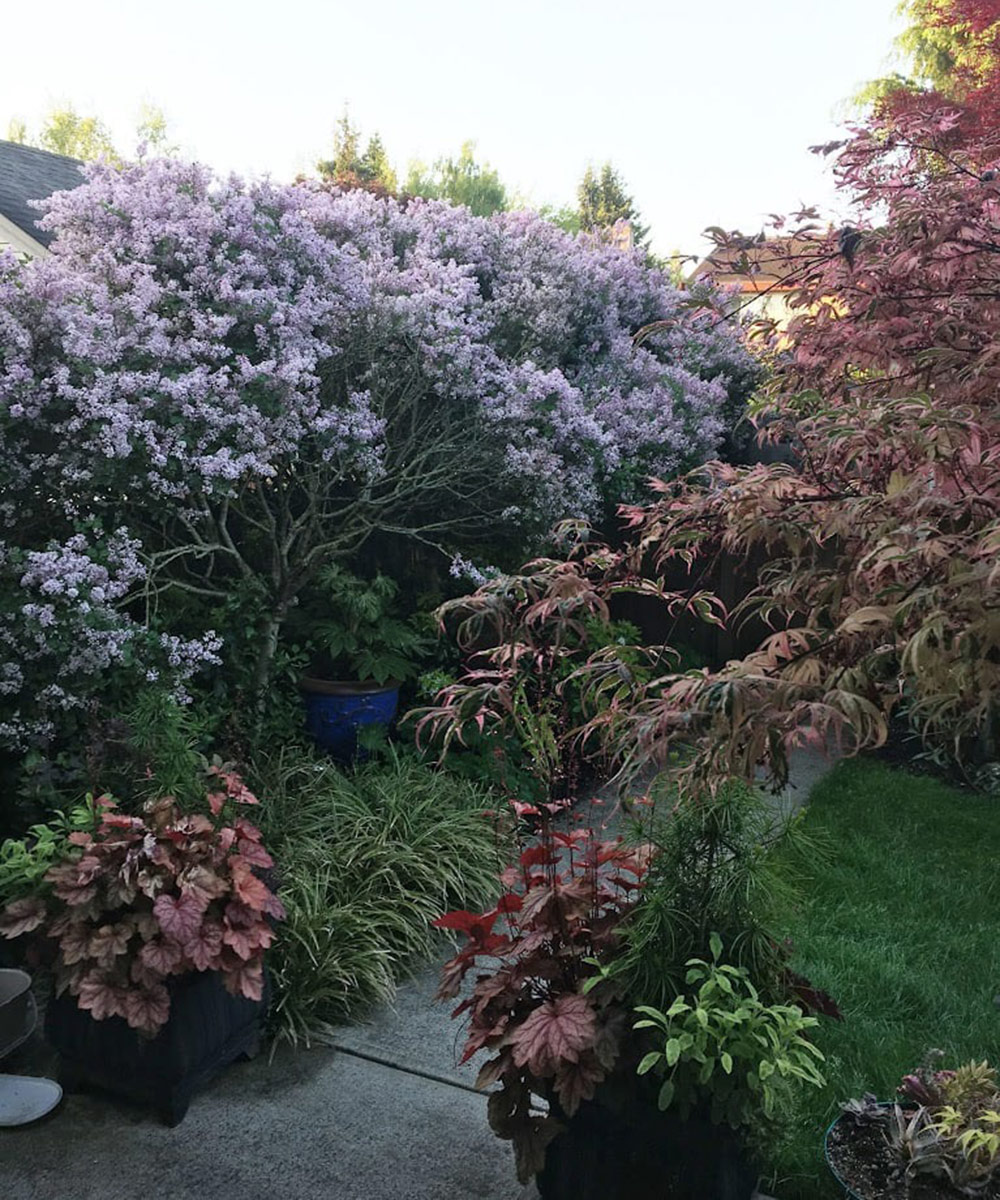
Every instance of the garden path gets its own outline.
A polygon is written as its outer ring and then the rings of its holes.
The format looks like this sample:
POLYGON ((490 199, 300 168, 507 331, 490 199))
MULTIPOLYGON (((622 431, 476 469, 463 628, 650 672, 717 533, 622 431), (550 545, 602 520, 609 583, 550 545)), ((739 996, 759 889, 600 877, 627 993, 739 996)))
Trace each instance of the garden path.
MULTIPOLYGON (((516 1184, 511 1147, 493 1137, 486 1124, 483 1097, 473 1089, 477 1063, 457 1066, 461 1029, 449 1019, 449 1006, 432 1003, 438 969, 434 965, 400 987, 395 1003, 378 1010, 367 1023, 338 1030, 335 1046, 302 1050, 280 1047, 273 1057, 235 1065, 195 1099, 182 1125, 170 1130, 144 1113, 104 1096, 70 1095, 51 1117, 28 1128, 0 1131, 0 1194, 10 1200, 219 1200, 529 1200, 538 1193, 516 1184)), ((821 756, 803 752, 794 760, 791 786, 774 801, 782 813, 796 808, 831 764, 821 756)), ((54 1069, 39 1041, 13 1055, 6 1070, 34 1074, 54 1069)))

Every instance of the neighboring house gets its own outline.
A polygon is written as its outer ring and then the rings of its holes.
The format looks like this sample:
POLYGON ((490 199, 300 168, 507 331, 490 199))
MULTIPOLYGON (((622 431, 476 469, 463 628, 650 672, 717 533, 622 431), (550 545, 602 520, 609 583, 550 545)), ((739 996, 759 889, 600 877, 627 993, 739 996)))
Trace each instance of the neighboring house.
POLYGON ((720 287, 740 289, 731 306, 743 322, 759 319, 774 320, 780 330, 787 325, 793 314, 788 304, 788 297, 795 289, 804 265, 815 258, 816 246, 805 239, 788 238, 771 240, 746 246, 720 248, 703 261, 692 273, 691 279, 709 279, 720 287))
POLYGON ((53 235, 40 229, 36 223, 41 215, 30 202, 45 199, 57 191, 74 188, 83 182, 78 160, 16 143, 0 140, 0 249, 9 246, 17 253, 34 257, 46 255, 53 235))

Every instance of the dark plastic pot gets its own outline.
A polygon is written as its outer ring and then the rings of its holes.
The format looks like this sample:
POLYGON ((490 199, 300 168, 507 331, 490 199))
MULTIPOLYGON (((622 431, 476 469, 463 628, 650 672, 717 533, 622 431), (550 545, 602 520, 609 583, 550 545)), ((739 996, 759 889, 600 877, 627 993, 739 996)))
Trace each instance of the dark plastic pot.
POLYGON ((60 1056, 60 1083, 67 1092, 94 1087, 153 1108, 169 1126, 181 1122, 193 1095, 223 1067, 239 1057, 254 1058, 260 1047, 261 1023, 266 1012, 270 989, 265 972, 265 992, 260 1002, 229 994, 216 971, 182 975, 170 981, 171 1004, 169 1020, 154 1038, 141 1035, 118 1016, 96 1021, 67 993, 51 1000, 46 1011, 45 1034, 60 1056))
POLYGON ((390 681, 383 685, 375 682, 346 682, 304 678, 299 683, 305 699, 307 731, 319 747, 339 762, 347 764, 365 756, 358 745, 359 731, 371 727, 388 729, 396 714, 399 700, 399 681, 390 681))
POLYGON ((617 1113, 593 1101, 583 1103, 568 1125, 547 1147, 545 1167, 537 1178, 538 1191, 544 1200, 751 1200, 758 1175, 748 1161, 738 1135, 727 1126, 712 1124, 708 1119, 693 1115, 684 1121, 669 1112, 661 1113, 653 1106, 636 1106, 626 1113, 617 1113))

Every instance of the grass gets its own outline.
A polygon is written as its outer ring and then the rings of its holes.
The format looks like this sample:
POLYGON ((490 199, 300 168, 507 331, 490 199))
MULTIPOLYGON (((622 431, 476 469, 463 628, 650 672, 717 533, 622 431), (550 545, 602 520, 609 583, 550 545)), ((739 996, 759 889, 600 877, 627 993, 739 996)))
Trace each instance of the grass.
POLYGON ((433 953, 439 941, 430 921, 450 908, 475 908, 495 896, 501 863, 495 824, 482 815, 490 806, 489 793, 481 787, 434 770, 404 755, 393 755, 349 773, 323 759, 294 748, 254 765, 253 782, 261 799, 260 822, 279 875, 279 892, 287 912, 268 960, 276 993, 270 1016, 276 1036, 298 1043, 325 1039, 333 1026, 356 1017, 375 1004, 392 998, 398 980, 433 953))
POLYGON ((793 966, 836 997, 845 1018, 843 1024, 824 1020, 815 1040, 826 1056, 827 1088, 798 1093, 798 1111, 769 1155, 775 1170, 766 1190, 786 1200, 826 1200, 843 1195, 833 1184, 822 1158, 822 1133, 838 1111, 838 1103, 869 1090, 886 1099, 893 1095, 902 1075, 917 1065, 931 1046, 946 1050, 951 1065, 974 1058, 999 1059, 1000 1014, 992 999, 1000 990, 1000 946, 996 911, 1000 826, 996 801, 864 760, 841 763, 813 792, 804 827, 830 847, 826 862, 793 864, 806 872, 805 898, 785 929, 796 945, 793 966))

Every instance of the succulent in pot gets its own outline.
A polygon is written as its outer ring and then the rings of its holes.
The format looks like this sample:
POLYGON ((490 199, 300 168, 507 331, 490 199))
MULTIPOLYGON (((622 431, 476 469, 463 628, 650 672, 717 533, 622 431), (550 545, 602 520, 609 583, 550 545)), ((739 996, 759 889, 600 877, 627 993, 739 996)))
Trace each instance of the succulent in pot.
POLYGON ((1000 1090, 996 1070, 985 1061, 972 1061, 952 1070, 939 1069, 944 1052, 931 1050, 922 1066, 902 1079, 895 1100, 879 1102, 872 1093, 843 1104, 841 1115, 828 1127, 824 1149, 832 1173, 855 1200, 889 1200, 918 1196, 923 1200, 943 1200, 960 1197, 1000 1197, 1000 1090))

